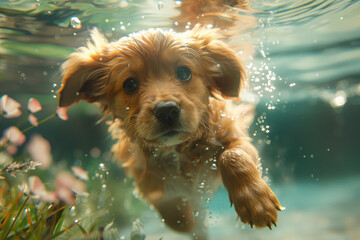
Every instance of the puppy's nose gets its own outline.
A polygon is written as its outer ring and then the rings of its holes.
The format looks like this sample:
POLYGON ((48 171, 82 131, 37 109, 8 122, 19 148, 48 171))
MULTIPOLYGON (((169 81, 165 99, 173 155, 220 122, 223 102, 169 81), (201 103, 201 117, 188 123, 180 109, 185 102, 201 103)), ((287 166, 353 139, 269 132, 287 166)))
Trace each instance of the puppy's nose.
POLYGON ((156 105, 153 112, 155 116, 158 120, 160 122, 167 125, 170 125, 178 121, 180 114, 180 107, 176 102, 172 101, 169 101, 165 102, 161 102, 156 105))

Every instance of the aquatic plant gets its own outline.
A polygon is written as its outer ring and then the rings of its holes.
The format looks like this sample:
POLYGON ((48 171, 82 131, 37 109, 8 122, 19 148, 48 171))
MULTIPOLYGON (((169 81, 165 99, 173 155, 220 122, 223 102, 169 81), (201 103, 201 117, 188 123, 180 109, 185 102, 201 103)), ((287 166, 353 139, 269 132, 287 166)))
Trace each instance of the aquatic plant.
MULTIPOLYGON (((4 118, 19 118, 17 124, 6 127, 0 140, 0 239, 95 239, 121 239, 118 230, 113 227, 113 222, 105 223, 102 219, 106 212, 98 209, 90 214, 85 211, 74 213, 74 209, 88 209, 90 206, 80 206, 88 203, 86 199, 90 196, 87 192, 89 181, 88 172, 78 166, 71 166, 72 172, 55 170, 50 143, 39 134, 34 134, 27 140, 24 133, 55 117, 65 120, 69 119, 65 108, 58 108, 55 113, 39 121, 35 114, 43 109, 41 105, 34 97, 29 99, 25 113, 21 110, 21 104, 7 95, 3 95, 0 99, 0 121, 4 118), (50 183, 43 183, 41 179, 42 175, 51 175, 56 172, 50 183), (19 154, 20 147, 25 150, 26 154, 19 154)), ((145 234, 140 220, 136 220, 133 225, 133 230, 131 234, 131 239, 145 239, 145 234)), ((101 168, 94 179, 100 183, 94 185, 104 190, 104 180, 109 173, 101 162, 101 168)), ((93 195, 103 202, 104 191, 93 195)))

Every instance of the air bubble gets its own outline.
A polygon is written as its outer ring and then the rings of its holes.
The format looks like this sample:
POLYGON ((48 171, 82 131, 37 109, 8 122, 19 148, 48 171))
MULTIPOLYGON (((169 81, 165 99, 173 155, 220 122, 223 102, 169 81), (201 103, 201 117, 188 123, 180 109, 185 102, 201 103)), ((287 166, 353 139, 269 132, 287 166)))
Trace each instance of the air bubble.
POLYGON ((158 9, 161 10, 163 9, 163 1, 162 0, 158 0, 158 9))
POLYGON ((213 163, 210 168, 213 170, 217 170, 217 165, 214 163, 213 163))
POLYGON ((79 18, 75 17, 72 17, 70 21, 70 24, 72 28, 79 29, 81 28, 81 20, 80 22, 79 18))

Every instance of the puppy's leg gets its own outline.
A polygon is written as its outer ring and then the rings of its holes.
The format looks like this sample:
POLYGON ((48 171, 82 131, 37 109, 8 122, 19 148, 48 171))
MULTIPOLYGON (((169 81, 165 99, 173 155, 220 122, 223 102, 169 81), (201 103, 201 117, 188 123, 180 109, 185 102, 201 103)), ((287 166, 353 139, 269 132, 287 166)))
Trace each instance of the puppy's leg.
POLYGON ((176 198, 174 199, 164 200, 153 204, 156 209, 157 209, 167 225, 173 229, 180 232, 191 232, 194 228, 195 222, 192 216, 192 208, 190 202, 183 202, 181 198, 176 198))
POLYGON ((190 201, 186 201, 182 198, 176 198, 174 199, 164 200, 153 204, 158 211, 165 222, 169 227, 179 232, 190 233, 194 240, 207 240, 207 230, 204 225, 204 218, 205 214, 203 210, 197 211, 193 211, 192 203, 190 201))
POLYGON ((231 142, 224 152, 220 156, 218 163, 218 167, 220 171, 223 182, 228 191, 231 204, 234 204, 235 209, 239 217, 243 223, 247 223, 252 226, 261 227, 269 226, 270 230, 273 223, 276 227, 277 217, 277 210, 280 210, 280 203, 273 192, 263 180, 255 164, 258 160, 257 152, 253 145, 248 142, 241 143, 241 140, 236 140, 231 142))

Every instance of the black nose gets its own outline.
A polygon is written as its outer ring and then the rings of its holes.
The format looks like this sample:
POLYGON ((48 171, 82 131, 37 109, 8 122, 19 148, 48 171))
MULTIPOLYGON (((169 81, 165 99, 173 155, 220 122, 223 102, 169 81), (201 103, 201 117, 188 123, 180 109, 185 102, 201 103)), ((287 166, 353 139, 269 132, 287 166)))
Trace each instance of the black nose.
POLYGON ((180 107, 176 102, 172 101, 169 101, 165 102, 161 102, 156 105, 153 112, 158 121, 164 124, 170 125, 178 121, 180 114, 180 107))

